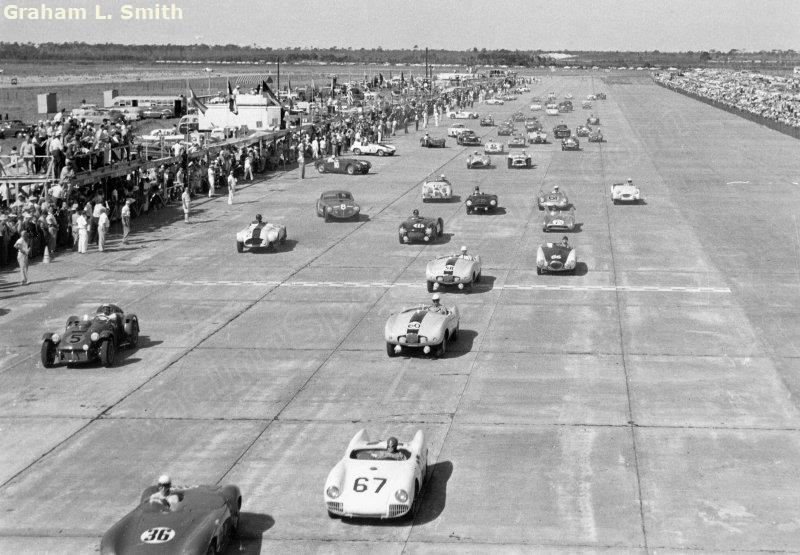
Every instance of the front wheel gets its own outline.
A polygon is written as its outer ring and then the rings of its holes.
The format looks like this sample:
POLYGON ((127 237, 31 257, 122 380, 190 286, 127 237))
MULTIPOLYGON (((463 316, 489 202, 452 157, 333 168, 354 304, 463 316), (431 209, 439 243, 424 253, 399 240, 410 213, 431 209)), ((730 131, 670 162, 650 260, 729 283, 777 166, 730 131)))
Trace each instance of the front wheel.
POLYGON ((437 356, 439 357, 443 357, 446 355, 447 349, 448 338, 446 334, 443 338, 439 348, 437 352, 437 356))
POLYGON ((43 342, 41 349, 41 359, 43 367, 50 368, 54 366, 56 351, 55 345, 52 341, 48 339, 43 342))
POLYGON ((326 210, 324 214, 324 220, 326 223, 331 221, 330 213, 326 210))
POLYGON ((361 154, 361 150, 358 148, 354 148, 352 152, 353 152, 354 155, 359 155, 361 154))
POLYGON ((129 341, 132 348, 136 348, 138 346, 139 338, 139 328, 138 321, 133 321, 129 341))
POLYGON ((325 173, 325 168, 324 164, 318 164, 316 167, 317 171, 321 174, 325 173))
POLYGON ((104 340, 100 348, 100 355, 101 363, 106 367, 111 367, 114 365, 116 357, 116 351, 113 338, 110 337, 104 340))
POLYGON ((378 150, 377 153, 378 156, 381 157, 385 155, 386 154, 385 151, 381 150, 378 150))
POLYGON ((430 281, 427 281, 427 291, 430 293, 434 291, 434 282, 430 281))
POLYGON ((395 352, 394 345, 388 342, 386 343, 386 347, 387 355, 390 357, 395 357, 399 354, 395 352))

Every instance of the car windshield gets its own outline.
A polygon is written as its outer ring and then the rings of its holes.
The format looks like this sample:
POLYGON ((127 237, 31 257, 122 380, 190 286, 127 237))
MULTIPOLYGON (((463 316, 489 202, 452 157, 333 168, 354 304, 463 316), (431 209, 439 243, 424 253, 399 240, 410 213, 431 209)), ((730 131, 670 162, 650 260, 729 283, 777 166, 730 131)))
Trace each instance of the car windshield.
POLYGON ((332 194, 325 194, 323 197, 324 200, 330 200, 334 201, 341 200, 352 200, 353 196, 349 193, 336 193, 332 194))
MULTIPOLYGON (((387 454, 386 449, 380 449, 373 448, 369 449, 357 449, 352 451, 350 455, 350 459, 363 460, 387 460, 395 462, 401 462, 396 459, 383 459, 387 454)), ((396 451, 404 457, 403 461, 411 458, 411 455, 409 451, 405 449, 400 448, 396 451)))

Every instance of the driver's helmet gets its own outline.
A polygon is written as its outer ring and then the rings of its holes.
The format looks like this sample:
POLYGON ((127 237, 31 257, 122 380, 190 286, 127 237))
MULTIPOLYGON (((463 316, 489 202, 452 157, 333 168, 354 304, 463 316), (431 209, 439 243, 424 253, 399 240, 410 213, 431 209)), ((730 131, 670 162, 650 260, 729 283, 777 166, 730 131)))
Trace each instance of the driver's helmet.
POLYGON ((395 449, 397 448, 398 443, 398 439, 394 437, 389 437, 387 440, 387 449, 391 447, 395 449))
POLYGON ((419 211, 418 209, 414 209, 412 212, 412 216, 415 217, 419 217, 419 211))
POLYGON ((474 155, 478 155, 479 153, 476 149, 474 152, 474 155))
POLYGON ((432 301, 434 306, 440 306, 440 298, 439 294, 434 294, 432 297, 432 301))
POLYGON ((557 192, 559 189, 559 185, 554 185, 553 190, 553 192, 557 192))
POLYGON ((467 250, 468 250, 466 246, 461 246, 461 250, 460 248, 461 254, 462 256, 467 254, 467 250))
POLYGON ((562 245, 567 246, 569 242, 569 240, 567 236, 563 236, 562 239, 562 245))
POLYGON ((474 188, 474 192, 477 193, 481 192, 480 191, 479 185, 478 187, 477 184, 474 188))
POLYGON ((255 217, 255 219, 258 223, 262 223, 262 220, 263 218, 261 214, 257 214, 255 217))
POLYGON ((88 314, 84 314, 82 317, 82 321, 84 322, 88 322, 90 319, 90 318, 88 314))
MULTIPOLYGON (((446 180, 446 178, 444 174, 441 174, 440 177, 441 180, 444 181, 446 180)), ((477 151, 476 152, 477 154, 477 151)))
POLYGON ((158 486, 165 486, 170 487, 171 485, 171 479, 168 475, 164 474, 166 475, 161 475, 158 479, 158 486))
POLYGON ((628 184, 632 184, 632 178, 628 178, 627 181, 628 184))

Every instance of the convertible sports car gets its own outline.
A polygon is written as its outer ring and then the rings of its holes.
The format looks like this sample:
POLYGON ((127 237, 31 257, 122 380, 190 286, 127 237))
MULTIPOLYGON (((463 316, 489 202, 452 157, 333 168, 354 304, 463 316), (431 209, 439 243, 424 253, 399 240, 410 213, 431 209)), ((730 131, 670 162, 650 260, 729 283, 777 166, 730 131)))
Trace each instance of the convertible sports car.
POLYGON ((527 145, 525 136, 518 134, 514 134, 508 142, 509 149, 514 148, 523 148, 527 145))
POLYGON ((108 368, 115 363, 117 350, 124 347, 137 348, 139 336, 139 321, 135 314, 125 314, 119 306, 111 304, 104 304, 99 306, 93 316, 85 315, 81 318, 72 315, 68 318, 63 335, 56 333, 45 333, 42 338, 41 353, 41 363, 47 369, 58 363, 88 362, 98 360, 108 368))
POLYGON ((546 113, 546 115, 551 116, 558 116, 559 114, 559 112, 557 108, 547 108, 546 113))
POLYGON ((557 108, 560 113, 564 113, 573 112, 573 107, 570 101, 564 101, 564 102, 559 103, 557 108))
POLYGON ((457 111, 452 111, 448 113, 448 117, 452 119, 478 119, 479 115, 475 112, 469 111, 459 110, 457 111))
POLYGON ((604 142, 604 137, 602 131, 598 129, 592 131, 589 135, 588 140, 590 142, 604 142))
POLYGON ((606 100, 607 98, 607 97, 606 93, 600 92, 599 93, 595 93, 596 99, 599 100, 606 100))
POLYGON ((508 101, 512 101, 517 100, 518 97, 516 95, 507 93, 502 96, 503 100, 508 101))
POLYGON ((452 197, 452 187, 449 181, 440 179, 433 179, 423 183, 422 188, 422 201, 425 202, 433 200, 442 200, 449 201, 452 197))
POLYGON ((492 115, 488 115, 480 119, 480 126, 493 126, 496 124, 492 115))
POLYGON ((631 183, 614 183, 611 188, 612 200, 614 204, 623 203, 637 203, 641 201, 640 191, 639 188, 631 183))
POLYGON ((571 133, 570 129, 568 127, 565 123, 560 123, 553 128, 553 136, 557 139, 561 139, 566 137, 570 137, 571 133))
POLYGON ((498 136, 509 136, 514 132, 514 128, 513 126, 506 123, 502 123, 498 128, 497 132, 498 136))
POLYGON ((455 286, 460 290, 466 288, 472 288, 475 283, 479 283, 481 276, 481 259, 479 255, 458 254, 439 256, 428 262, 426 268, 427 289, 430 293, 443 286, 455 286))
POLYGON ((364 143, 357 141, 352 144, 351 150, 355 156, 363 154, 367 155, 390 156, 395 154, 396 150, 395 146, 385 143, 364 143))
POLYGON ((349 175, 360 174, 367 174, 371 168, 371 162, 360 160, 353 158, 330 156, 316 162, 316 168, 319 173, 345 173, 349 175))
POLYGON ((428 148, 445 148, 446 144, 446 140, 444 137, 438 138, 431 137, 427 135, 420 138, 420 146, 428 148))
POLYGON ((235 535, 239 520, 242 499, 239 487, 232 485, 220 486, 200 485, 175 489, 178 501, 170 506, 168 502, 151 500, 151 496, 159 487, 153 486, 144 490, 139 505, 115 524, 103 535, 100 546, 101 555, 114 555, 128 553, 158 553, 203 554, 222 553, 230 538, 235 535))
POLYGON ((457 307, 450 307, 431 305, 413 307, 390 315, 385 326, 385 337, 387 353, 390 357, 400 355, 404 349, 421 349, 424 354, 434 353, 441 357, 446 353, 448 342, 457 340, 459 328, 460 316, 457 307))
POLYGON ((547 134, 540 130, 536 130, 538 131, 533 131, 528 133, 528 139, 530 144, 547 144, 547 134))
POLYGON ((422 241, 427 242, 442 237, 444 226, 442 218, 427 218, 419 216, 412 216, 399 225, 398 232, 399 242, 403 244, 422 241))
POLYGON ((284 225, 267 223, 255 219, 248 227, 238 232, 236 236, 237 252, 242 253, 246 247, 250 249, 262 248, 274 249, 274 243, 282 244, 286 241, 287 235, 286 227, 284 225))
POLYGON ((358 220, 360 211, 360 208, 350 192, 341 190, 333 190, 323 192, 317 201, 316 208, 317 215, 324 218, 326 222, 336 219, 338 220, 351 219, 358 220))
POLYGON ((533 119, 526 120, 525 125, 525 130, 528 132, 542 130, 543 126, 541 122, 537 119, 533 118, 533 119))
POLYGON ((540 210, 555 208, 561 209, 565 209, 569 207, 570 203, 566 194, 560 190, 554 189, 551 193, 545 193, 540 190, 537 199, 537 205, 540 210))
POLYGON ((542 105, 539 103, 534 103, 530 106, 530 110, 533 111, 541 111, 542 109, 542 105))
POLYGON ((562 139, 561 144, 561 151, 580 151, 580 145, 579 140, 575 137, 569 137, 562 139))
POLYGON ((577 128, 575 133, 577 137, 588 137, 592 131, 592 129, 587 125, 579 125, 575 127, 577 128))
POLYGON ((524 122, 525 120, 525 116, 522 111, 518 111, 513 114, 511 118, 513 122, 524 122))
POLYGON ((490 105, 504 105, 504 100, 500 99, 502 98, 492 97, 494 98, 490 98, 485 101, 485 104, 490 105))
POLYGON ((494 140, 488 140, 484 145, 484 154, 501 154, 505 152, 505 148, 504 144, 498 141, 494 140))
POLYGON ((523 149, 523 151, 513 151, 509 153, 507 160, 507 168, 532 168, 532 162, 531 155, 526 153, 523 149))
POLYGON ((586 121, 587 125, 600 125, 600 120, 598 116, 596 116, 590 115, 590 116, 586 121))
POLYGON ((486 213, 490 211, 494 212, 498 206, 498 195, 478 192, 473 192, 467 199, 465 203, 466 207, 466 212, 468 215, 472 213, 486 213))
POLYGON ((474 153, 468 157, 467 162, 467 169, 475 169, 490 168, 492 164, 491 158, 488 155, 484 154, 483 155, 474 153))
POLYGON ((556 99, 557 97, 558 96, 554 93, 556 92, 549 92, 548 95, 548 101, 552 101, 556 99))
POLYGON ((459 123, 454 124, 448 128, 447 135, 450 137, 456 137, 462 132, 467 129, 466 125, 459 123))
POLYGON ((396 453, 390 455, 387 449, 387 441, 370 441, 365 430, 361 429, 353 438, 348 445, 343 457, 330 472, 325 483, 323 497, 329 517, 388 518, 396 518, 410 515, 424 485, 428 470, 428 451, 422 430, 418 430, 410 443, 398 443, 396 453))
POLYGON ((590 95, 587 95, 587 101, 593 101, 597 100, 597 99, 596 95, 592 94, 588 94, 590 95))
POLYGON ((537 275, 547 272, 574 273, 577 262, 575 249, 570 246, 566 246, 559 243, 544 243, 538 247, 536 260, 537 266, 537 275))
POLYGON ((585 109, 591 109, 592 107, 592 102, 588 100, 586 100, 582 102, 582 108, 585 109))
POLYGON ((457 136, 457 144, 464 146, 472 146, 481 145, 481 139, 474 131, 470 130, 465 130, 457 136))
POLYGON ((571 207, 567 210, 559 210, 554 208, 545 210, 543 218, 543 232, 558 231, 572 231, 575 227, 575 220, 574 207, 571 207))

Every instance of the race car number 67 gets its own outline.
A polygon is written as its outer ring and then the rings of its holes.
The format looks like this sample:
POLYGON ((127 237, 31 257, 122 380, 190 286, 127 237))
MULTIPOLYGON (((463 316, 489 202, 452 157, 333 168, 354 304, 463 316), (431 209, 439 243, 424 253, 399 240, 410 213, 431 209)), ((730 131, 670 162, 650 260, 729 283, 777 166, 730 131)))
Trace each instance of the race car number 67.
MULTIPOLYGON (((360 477, 355 479, 354 483, 353 490, 360 493, 367 491, 368 487, 367 483, 370 479, 366 477, 360 477)), ((375 477, 373 480, 380 482, 376 489, 374 493, 378 493, 380 491, 387 481, 387 479, 375 477)))
POLYGON ((172 529, 164 527, 158 527, 146 530, 145 532, 141 534, 140 539, 143 543, 155 544, 162 543, 166 543, 175 537, 175 531, 172 529))

